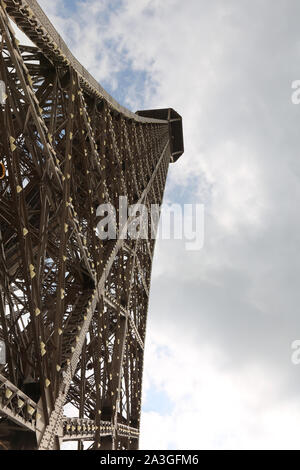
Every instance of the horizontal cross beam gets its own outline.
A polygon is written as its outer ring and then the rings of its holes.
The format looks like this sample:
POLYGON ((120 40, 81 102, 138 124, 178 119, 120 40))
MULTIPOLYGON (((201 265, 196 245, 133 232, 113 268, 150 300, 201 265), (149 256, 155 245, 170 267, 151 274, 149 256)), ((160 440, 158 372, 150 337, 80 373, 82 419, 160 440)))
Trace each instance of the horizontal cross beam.
MULTIPOLYGON (((67 418, 65 417, 63 421, 63 441, 82 440, 93 440, 96 432, 99 428, 96 426, 95 421, 88 419, 82 418, 67 418)), ((132 439, 138 439, 139 435, 139 431, 136 429, 125 424, 117 423, 116 432, 117 430, 118 435, 124 437, 132 439)), ((112 436, 114 433, 114 427, 110 421, 100 421, 100 437, 108 436, 112 436)))

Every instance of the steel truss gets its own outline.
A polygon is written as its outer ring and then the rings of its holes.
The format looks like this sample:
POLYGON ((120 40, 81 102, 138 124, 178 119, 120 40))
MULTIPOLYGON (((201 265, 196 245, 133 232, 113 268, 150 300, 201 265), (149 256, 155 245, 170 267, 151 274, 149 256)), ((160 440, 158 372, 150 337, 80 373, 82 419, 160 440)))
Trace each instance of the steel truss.
POLYGON ((75 59, 35 1, 14 0, 0 1, 0 79, 6 84, 6 103, 0 107, 0 160, 6 173, 0 181, 0 337, 6 344, 7 363, 0 367, 0 441, 2 448, 60 449, 62 441, 76 440, 80 451, 85 447, 96 449, 137 449, 139 437, 144 347, 152 261, 155 239, 123 237, 133 220, 127 219, 116 240, 101 240, 97 235, 97 206, 108 202, 118 209, 120 196, 127 196, 129 204, 137 209, 142 202, 149 210, 152 204, 161 205, 170 160, 176 160, 183 150, 181 118, 174 110, 161 110, 159 117, 154 110, 145 115, 132 113, 116 103, 75 59), (22 46, 17 42, 10 22, 11 18, 30 38, 37 47, 22 46), (65 417, 65 404, 71 404, 77 411, 77 418, 65 417))

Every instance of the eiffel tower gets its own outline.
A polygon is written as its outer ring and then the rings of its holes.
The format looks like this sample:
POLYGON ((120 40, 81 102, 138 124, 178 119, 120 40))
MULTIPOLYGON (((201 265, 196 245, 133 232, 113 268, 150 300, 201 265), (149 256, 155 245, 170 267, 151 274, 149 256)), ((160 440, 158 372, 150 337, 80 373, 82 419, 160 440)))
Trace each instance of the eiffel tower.
MULTIPOLYGON (((169 164, 176 161, 183 152, 182 118, 172 109, 147 110, 133 113, 116 102, 75 58, 35 0, 0 0, 0 81, 5 92, 0 108, 0 338, 2 363, 0 367, 0 449, 60 450, 65 441, 75 441, 78 450, 93 449, 138 449, 139 443, 143 363, 151 271, 155 238, 125 237, 119 231, 116 239, 103 239, 97 235, 98 207, 108 203, 118 209, 120 196, 127 197, 128 203, 136 209, 142 203, 148 210, 153 204, 161 206, 169 164), (13 23, 26 34, 35 46, 21 45, 15 36, 13 23)), ((130 227, 131 219, 127 217, 123 227, 125 231, 130 227)), ((157 226, 158 220, 148 220, 148 225, 157 226)))

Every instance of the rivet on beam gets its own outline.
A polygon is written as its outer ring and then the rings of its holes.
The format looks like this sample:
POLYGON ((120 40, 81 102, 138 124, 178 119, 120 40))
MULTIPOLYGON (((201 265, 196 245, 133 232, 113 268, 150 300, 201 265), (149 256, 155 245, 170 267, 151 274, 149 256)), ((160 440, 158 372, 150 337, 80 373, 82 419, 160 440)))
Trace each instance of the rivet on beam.
POLYGON ((30 416, 32 416, 34 414, 35 410, 32 406, 28 404, 27 407, 27 411, 30 416))
POLYGON ((13 151, 17 148, 15 144, 15 138, 11 136, 10 137, 10 147, 12 152, 15 152, 13 151))
POLYGON ((34 266, 31 264, 29 265, 30 275, 31 279, 33 279, 36 275, 34 266))
POLYGON ((7 388, 5 393, 5 397, 8 399, 12 396, 13 392, 9 389, 7 388))
POLYGON ((25 404, 24 401, 19 398, 17 402, 17 405, 20 410, 24 405, 25 404))

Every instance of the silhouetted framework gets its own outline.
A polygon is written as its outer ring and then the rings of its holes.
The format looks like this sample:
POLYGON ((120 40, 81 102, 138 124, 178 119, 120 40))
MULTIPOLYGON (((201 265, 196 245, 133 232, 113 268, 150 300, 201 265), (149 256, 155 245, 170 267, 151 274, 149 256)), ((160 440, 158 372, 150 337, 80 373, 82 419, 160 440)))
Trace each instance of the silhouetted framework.
MULTIPOLYGON (((172 109, 132 113, 115 102, 76 60, 36 2, 32 0, 0 1, 0 77, 6 88, 6 101, 0 108, 0 156, 1 168, 0 195, 0 338, 6 345, 6 363, 0 366, 0 447, 11 449, 59 449, 64 440, 78 441, 78 449, 137 449, 139 436, 144 346, 152 260, 155 240, 123 238, 120 232, 116 240, 101 241, 96 232, 98 205, 109 202, 118 209, 120 196, 127 196, 129 204, 161 204, 170 160, 175 161, 183 152, 181 117, 172 109), (35 47, 21 46, 15 37, 10 19, 33 41, 35 47), (70 418, 66 405, 72 410, 77 409, 76 417, 70 418)), ((128 218, 123 230, 131 223, 128 218)))

